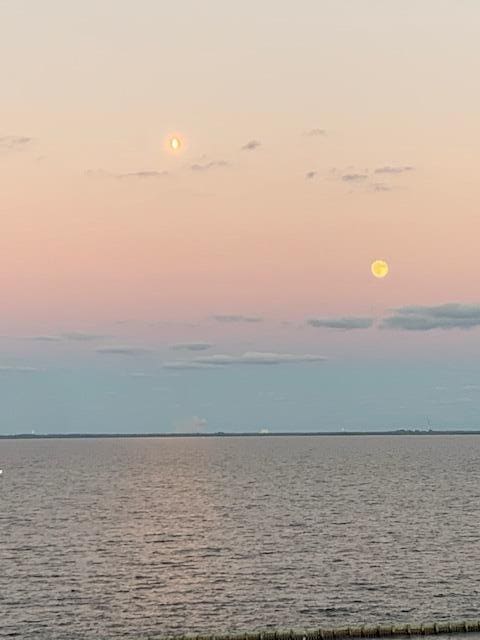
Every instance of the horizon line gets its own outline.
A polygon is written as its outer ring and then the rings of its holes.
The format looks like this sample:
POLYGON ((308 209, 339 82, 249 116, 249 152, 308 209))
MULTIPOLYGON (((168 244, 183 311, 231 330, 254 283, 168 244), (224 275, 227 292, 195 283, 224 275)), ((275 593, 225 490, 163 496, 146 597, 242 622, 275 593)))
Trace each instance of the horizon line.
POLYGON ((7 440, 20 439, 24 440, 31 439, 97 439, 120 438, 190 438, 241 437, 283 437, 352 436, 411 436, 460 435, 480 435, 480 429, 408 429, 353 431, 301 431, 297 432, 291 431, 267 431, 226 432, 220 431, 207 433, 195 432, 178 433, 174 432, 157 433, 153 432, 129 433, 99 433, 85 432, 63 433, 50 433, 40 434, 34 433, 0 434, 0 439, 7 440))

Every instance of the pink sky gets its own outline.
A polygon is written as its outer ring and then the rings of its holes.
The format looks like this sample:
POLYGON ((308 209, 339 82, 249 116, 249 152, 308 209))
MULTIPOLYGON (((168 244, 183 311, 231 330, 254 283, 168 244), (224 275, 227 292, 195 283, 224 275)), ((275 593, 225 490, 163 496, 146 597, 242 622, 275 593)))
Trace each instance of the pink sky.
POLYGON ((336 0, 306 3, 304 10, 270 1, 238 5, 212 0, 206 11, 194 2, 165 4, 147 0, 137 4, 87 0, 77 5, 48 0, 41 7, 25 2, 1 4, 0 75, 4 80, 0 114, 0 159, 2 232, 0 236, 1 335, 8 354, 20 349, 23 358, 49 346, 17 340, 79 331, 154 348, 178 340, 208 340, 223 350, 328 351, 329 358, 348 353, 418 353, 454 352, 475 353, 479 346, 480 298, 478 285, 480 88, 477 82, 479 3, 424 0, 411 4, 336 0), (371 318, 374 326, 368 330, 341 331, 308 327, 308 319, 371 318), (397 309, 415 305, 415 330, 405 331, 405 324, 381 332, 377 326, 397 309), (372 278, 369 264, 378 257, 389 261, 390 275, 381 282, 372 278), (261 317, 263 322, 222 324, 211 317, 220 314, 261 317), (164 143, 176 132, 184 143, 180 152, 172 155, 164 143), (441 321, 443 305, 454 304, 456 317, 441 321))

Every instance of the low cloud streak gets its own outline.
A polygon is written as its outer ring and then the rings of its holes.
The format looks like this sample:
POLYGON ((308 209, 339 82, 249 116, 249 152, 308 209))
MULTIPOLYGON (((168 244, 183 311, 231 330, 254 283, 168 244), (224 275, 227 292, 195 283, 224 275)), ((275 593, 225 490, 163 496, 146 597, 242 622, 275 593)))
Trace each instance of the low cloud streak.
POLYGON ((261 146, 261 142, 257 140, 251 140, 241 147, 242 150, 250 151, 254 151, 256 149, 260 146, 261 146))
POLYGON ((325 328, 342 330, 346 331, 350 330, 365 329, 372 327, 374 321, 373 318, 367 317, 338 317, 334 318, 312 318, 307 321, 308 325, 315 328, 325 328))
POLYGON ((170 349, 178 351, 202 351, 207 350, 213 347, 213 344, 204 342, 194 342, 190 343, 177 343, 170 346, 170 349))
POLYGON ((318 128, 313 128, 304 132, 304 136, 311 137, 319 137, 326 136, 326 130, 318 128))
POLYGON ((384 174, 397 175, 403 173, 414 171, 414 167, 409 165, 399 166, 393 166, 387 165, 380 167, 376 168, 374 172, 376 174, 384 174))
POLYGON ((128 356, 145 355, 153 352, 149 349, 132 346, 109 346, 107 347, 100 347, 96 349, 96 353, 103 355, 121 355, 128 356))
POLYGON ((323 356, 308 354, 300 354, 300 355, 285 353, 257 352, 247 352, 241 355, 218 354, 196 358, 194 362, 202 364, 206 364, 218 366, 239 365, 270 365, 287 364, 308 363, 321 362, 327 359, 323 356))
POLYGON ((120 180, 136 180, 134 179, 143 180, 165 178, 170 174, 166 171, 146 170, 141 170, 132 172, 120 173, 114 173, 98 169, 100 170, 88 170, 84 173, 89 177, 94 178, 110 178, 120 180))
POLYGON ((341 180, 345 182, 362 182, 368 178, 368 174, 352 173, 346 173, 341 176, 341 180))
POLYGON ((218 314, 213 316, 216 321, 222 323, 256 323, 264 321, 260 316, 250 316, 239 314, 218 314))
POLYGON ((24 149, 27 146, 32 142, 33 138, 25 136, 7 135, 4 136, 0 136, 0 151, 12 151, 24 149))
POLYGON ((39 371, 39 369, 35 367, 27 366, 18 366, 4 365, 0 365, 0 373, 34 373, 39 371))
POLYGON ((402 307, 394 310, 393 315, 382 320, 381 329, 390 329, 410 331, 428 331, 436 329, 441 329, 445 330, 454 329, 469 329, 480 326, 480 304, 470 304, 449 303, 437 306, 427 306, 415 305, 402 307))
POLYGON ((217 168, 224 168, 229 166, 229 162, 222 160, 220 161, 211 161, 203 164, 197 163, 190 165, 190 169, 195 172, 206 172, 212 169, 217 168))

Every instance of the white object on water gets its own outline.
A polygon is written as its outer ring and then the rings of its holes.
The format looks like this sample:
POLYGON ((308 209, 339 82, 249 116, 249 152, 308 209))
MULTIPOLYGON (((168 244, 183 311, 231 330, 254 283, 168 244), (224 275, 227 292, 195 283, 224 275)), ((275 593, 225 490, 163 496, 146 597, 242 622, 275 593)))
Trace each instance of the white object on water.
POLYGON ((0 477, 3 473, 3 471, 1 468, 0 471, 0 477))

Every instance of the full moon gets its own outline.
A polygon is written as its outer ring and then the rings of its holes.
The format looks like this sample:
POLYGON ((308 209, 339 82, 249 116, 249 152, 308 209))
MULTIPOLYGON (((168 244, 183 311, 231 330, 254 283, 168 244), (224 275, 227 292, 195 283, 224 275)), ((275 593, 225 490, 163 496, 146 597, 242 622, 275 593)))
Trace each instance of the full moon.
POLYGON ((389 267, 387 263, 383 260, 375 260, 371 265, 371 271, 373 275, 377 278, 383 278, 388 275, 389 271, 389 267))

